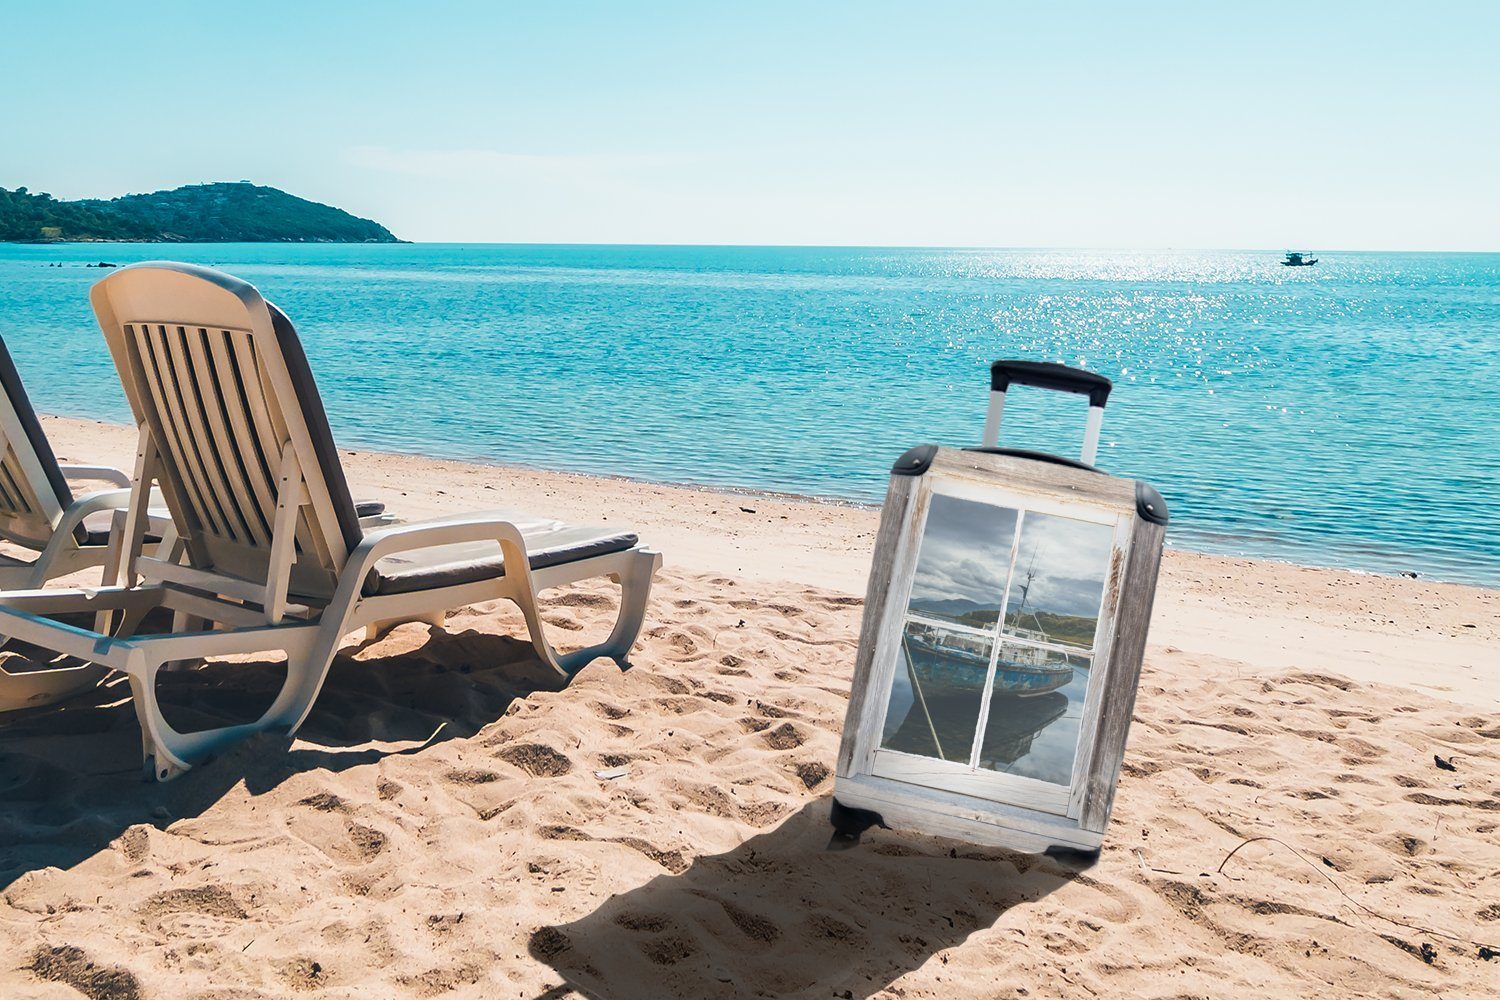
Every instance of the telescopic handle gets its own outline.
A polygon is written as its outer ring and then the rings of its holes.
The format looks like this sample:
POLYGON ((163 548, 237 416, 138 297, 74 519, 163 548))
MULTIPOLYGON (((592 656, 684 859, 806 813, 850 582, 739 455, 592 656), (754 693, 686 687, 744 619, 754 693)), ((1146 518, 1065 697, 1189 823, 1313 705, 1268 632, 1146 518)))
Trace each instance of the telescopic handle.
POLYGON ((1017 360, 998 360, 991 365, 991 395, 982 444, 988 448, 997 447, 1006 394, 1011 385, 1023 385, 1087 396, 1090 400, 1081 457, 1082 462, 1091 465, 1095 460, 1102 423, 1103 411, 1113 384, 1106 376, 1056 363, 1017 360))
POLYGON ((1091 407, 1104 407, 1112 388, 1111 380, 1100 374, 1056 363, 1001 359, 991 365, 991 388, 993 392, 1006 392, 1011 385, 1024 385, 1088 396, 1091 407))

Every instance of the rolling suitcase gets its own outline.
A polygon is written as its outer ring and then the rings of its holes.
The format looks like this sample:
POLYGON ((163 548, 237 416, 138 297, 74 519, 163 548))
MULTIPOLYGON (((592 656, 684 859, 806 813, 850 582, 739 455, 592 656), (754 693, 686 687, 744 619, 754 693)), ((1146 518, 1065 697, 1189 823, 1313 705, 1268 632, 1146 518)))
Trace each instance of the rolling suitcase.
POLYGON ((1059 849, 1097 853, 1108 822, 1138 683, 1167 522, 1167 507, 1153 486, 1104 473, 1093 466, 1111 383, 1104 376, 1056 364, 1002 360, 991 367, 990 405, 981 447, 960 449, 923 445, 904 453, 894 465, 877 535, 853 684, 836 770, 833 846, 848 846, 873 824, 1031 852, 1059 849), (999 447, 999 430, 1010 388, 1028 386, 1089 397, 1082 459, 999 447))

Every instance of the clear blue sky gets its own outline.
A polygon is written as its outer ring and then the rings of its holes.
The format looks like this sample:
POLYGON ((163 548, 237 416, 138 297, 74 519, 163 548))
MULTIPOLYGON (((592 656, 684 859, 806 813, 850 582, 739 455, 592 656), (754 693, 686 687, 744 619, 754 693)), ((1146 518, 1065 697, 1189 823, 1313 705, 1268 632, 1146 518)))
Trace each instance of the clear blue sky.
POLYGON ((26 186, 62 197, 109 196, 213 180, 251 179, 378 219, 407 239, 442 241, 765 243, 1500 250, 1500 3, 1257 2, 1221 3, 564 3, 54 3, 7 3, 0 19, 0 60, 7 86, 0 117, 0 187, 26 186))

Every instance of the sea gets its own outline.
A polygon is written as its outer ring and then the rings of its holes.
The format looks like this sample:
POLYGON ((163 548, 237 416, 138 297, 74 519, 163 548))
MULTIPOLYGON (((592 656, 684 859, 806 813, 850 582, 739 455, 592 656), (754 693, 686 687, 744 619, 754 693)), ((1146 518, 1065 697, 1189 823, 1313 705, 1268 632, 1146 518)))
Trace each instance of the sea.
MULTIPOLYGON (((1098 371, 1114 379, 1097 463, 1111 473, 1152 481, 1171 506, 1170 546, 1500 587, 1500 254, 1319 252, 1316 267, 1283 268, 1280 252, 554 245, 0 244, 0 329, 39 412, 127 423, 128 410, 88 304, 88 287, 108 272, 87 265, 169 258, 221 268, 253 283, 292 317, 302 336, 341 446, 878 505, 894 458, 915 443, 979 444, 992 361, 1001 357, 1057 361, 1098 371)), ((1009 396, 1001 444, 1077 454, 1087 407, 1082 398, 1020 388, 1009 396)))

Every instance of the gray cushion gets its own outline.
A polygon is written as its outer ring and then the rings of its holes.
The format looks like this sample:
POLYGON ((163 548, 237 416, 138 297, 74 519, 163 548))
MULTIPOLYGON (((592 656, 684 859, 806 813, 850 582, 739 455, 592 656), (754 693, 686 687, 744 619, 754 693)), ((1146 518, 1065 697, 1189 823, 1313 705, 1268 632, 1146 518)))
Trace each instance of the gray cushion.
MULTIPOLYGON (((85 516, 81 526, 85 539, 81 544, 88 546, 108 546, 113 511, 103 510, 85 516)), ((358 501, 356 505, 357 515, 362 518, 383 514, 386 505, 379 501, 358 501)), ((145 538, 146 542, 153 544, 160 541, 160 537, 148 532, 145 538)), ((166 511, 159 511, 164 517, 166 511)))
MULTIPOLYGON (((397 553, 379 560, 365 581, 363 589, 367 596, 384 596, 459 585, 501 577, 505 573, 503 558, 498 542, 482 541, 438 546, 397 553)), ((531 517, 500 515, 510 518, 521 531, 526 545, 530 567, 534 570, 630 549, 638 543, 638 536, 633 532, 600 526, 581 526, 531 517)))
MULTIPOLYGON (((88 546, 107 546, 109 541, 113 510, 102 510, 85 516, 82 523, 82 527, 85 538, 82 544, 88 546)), ((146 542, 154 543, 161 540, 149 532, 146 536, 146 542)))
POLYGON ((268 301, 267 306, 293 389, 300 405, 346 548, 351 551, 359 544, 363 536, 359 521, 360 516, 350 494, 322 401, 300 340, 291 322, 281 310, 268 301))

